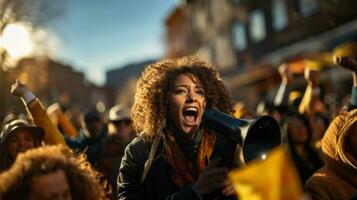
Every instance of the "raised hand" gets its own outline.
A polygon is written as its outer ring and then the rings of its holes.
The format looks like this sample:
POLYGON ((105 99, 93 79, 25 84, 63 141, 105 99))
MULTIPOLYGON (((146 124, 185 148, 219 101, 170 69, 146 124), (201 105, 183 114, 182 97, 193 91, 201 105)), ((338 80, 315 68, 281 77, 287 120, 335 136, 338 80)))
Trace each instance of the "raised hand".
POLYGON ((233 185, 230 179, 228 178, 227 177, 224 181, 225 186, 223 190, 222 189, 222 193, 226 196, 230 196, 235 194, 235 190, 233 185))
POLYGON ((47 112, 50 114, 53 114, 58 116, 58 115, 62 113, 62 111, 59 103, 55 103, 53 104, 47 108, 47 112))
POLYGON ((215 160, 209 163, 203 171, 198 178, 196 182, 193 186, 196 190, 196 191, 202 195, 208 194, 213 192, 218 189, 226 187, 225 186, 224 180, 228 177, 227 176, 228 169, 224 167, 217 167, 220 161, 220 159, 215 159, 215 160))
POLYGON ((357 72, 357 60, 356 58, 348 57, 339 57, 335 56, 334 59, 334 63, 337 64, 342 67, 350 70, 354 72, 357 72))
POLYGON ((282 81, 286 82, 287 83, 291 82, 293 76, 290 70, 289 71, 289 67, 288 64, 284 63, 282 64, 278 67, 278 69, 279 73, 282 79, 282 81))
POLYGON ((320 78, 320 71, 312 70, 308 68, 305 68, 304 75, 305 78, 308 83, 313 85, 315 86, 319 84, 320 78))
POLYGON ((18 80, 17 79, 15 83, 11 85, 11 91, 10 91, 12 95, 20 97, 22 97, 25 92, 28 91, 28 88, 18 80))

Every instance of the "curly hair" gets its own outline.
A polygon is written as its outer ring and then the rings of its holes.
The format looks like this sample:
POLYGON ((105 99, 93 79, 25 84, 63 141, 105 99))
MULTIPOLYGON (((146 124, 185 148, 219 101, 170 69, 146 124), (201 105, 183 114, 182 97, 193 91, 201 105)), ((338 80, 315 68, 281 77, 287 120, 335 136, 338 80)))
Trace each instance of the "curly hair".
POLYGON ((86 200, 99 199, 103 199, 105 195, 104 190, 96 179, 98 176, 98 172, 94 171, 86 160, 86 158, 83 154, 75 155, 69 148, 59 145, 55 146, 46 146, 26 151, 26 152, 19 155, 10 169, 0 175, 0 199, 28 199, 31 192, 31 186, 34 179, 39 176, 48 174, 62 169, 67 178, 72 198, 73 199, 81 199, 86 200))
POLYGON ((147 66, 137 83, 133 106, 131 111, 132 115, 133 125, 137 133, 142 133, 147 136, 152 137, 156 135, 158 131, 163 129, 166 125, 166 118, 168 110, 168 102, 175 78, 179 75, 184 73, 188 73, 192 74, 198 78, 204 87, 207 107, 213 107, 228 114, 233 114, 233 103, 228 91, 221 80, 219 73, 214 66, 209 65, 195 56, 186 57, 175 59, 167 59, 147 66))

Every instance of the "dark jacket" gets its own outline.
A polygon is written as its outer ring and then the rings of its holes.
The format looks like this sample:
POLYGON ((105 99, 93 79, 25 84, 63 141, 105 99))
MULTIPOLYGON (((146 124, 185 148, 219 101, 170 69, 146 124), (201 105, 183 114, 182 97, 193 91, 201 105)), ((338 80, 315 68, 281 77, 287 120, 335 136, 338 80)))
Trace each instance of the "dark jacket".
POLYGON ((123 158, 126 146, 132 141, 130 140, 124 140, 117 134, 113 135, 109 135, 106 137, 104 141, 102 153, 99 158, 98 166, 98 170, 102 173, 107 177, 110 184, 114 190, 113 192, 114 200, 116 197, 117 179, 119 171, 120 164, 122 159, 123 158))
MULTIPOLYGON (((187 199, 198 200, 203 198, 193 189, 192 185, 188 185, 181 189, 175 185, 171 178, 172 176, 172 168, 166 159, 162 140, 155 154, 155 158, 145 179, 144 183, 139 183, 144 169, 144 165, 149 156, 152 142, 151 142, 141 136, 134 139, 127 147, 119 170, 118 183, 118 199, 123 200, 135 199, 136 200, 142 199, 151 200, 171 199, 180 200, 187 199)), ((221 150, 220 147, 223 139, 217 135, 216 143, 213 155, 216 155, 221 150)))
POLYGON ((75 149, 77 151, 85 151, 86 155, 88 156, 88 160, 92 165, 92 166, 96 167, 98 166, 98 162, 103 150, 103 146, 105 138, 106 138, 107 134, 105 129, 104 129, 100 132, 102 132, 98 138, 92 139, 87 138, 83 132, 83 130, 81 130, 76 138, 72 138, 67 136, 65 136, 65 140, 67 144, 71 149, 75 149))

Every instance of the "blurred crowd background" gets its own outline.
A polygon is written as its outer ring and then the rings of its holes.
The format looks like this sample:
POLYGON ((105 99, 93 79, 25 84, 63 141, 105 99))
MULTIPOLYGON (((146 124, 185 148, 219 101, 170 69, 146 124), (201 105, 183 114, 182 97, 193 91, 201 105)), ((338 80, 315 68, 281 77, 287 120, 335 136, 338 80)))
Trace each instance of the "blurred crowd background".
POLYGON ((116 188, 117 170, 126 145, 132 140, 135 134, 131 126, 130 114, 136 82, 144 68, 148 65, 164 58, 176 58, 194 54, 217 67, 236 104, 235 118, 252 118, 264 114, 272 115, 280 123, 283 135, 283 141, 289 148, 303 184, 323 165, 321 141, 330 122, 343 110, 349 110, 357 105, 355 99, 357 94, 351 93, 352 85, 356 89, 357 57, 357 1, 349 0, 187 0, 175 1, 174 6, 161 21, 164 32, 161 39, 165 49, 161 57, 134 60, 130 63, 107 70, 105 83, 101 85, 92 82, 85 75, 89 67, 81 71, 75 66, 53 56, 41 41, 32 41, 35 46, 25 46, 28 30, 41 30, 48 21, 57 19, 65 9, 59 2, 40 0, 36 1, 0 0, 0 122, 8 123, 12 121, 8 114, 21 115, 24 120, 28 112, 39 126, 39 109, 47 110, 47 114, 56 129, 63 133, 65 141, 53 142, 66 144, 73 149, 86 153, 92 166, 103 174, 110 186, 106 187, 108 198, 112 197, 111 190, 116 188), (26 101, 29 91, 37 98, 35 104, 26 101), (337 57, 347 56, 355 60, 338 60, 333 59, 337 57), (27 54, 29 48, 37 53, 27 54))
MULTIPOLYGON (((305 87, 299 60, 304 59, 304 55, 313 52, 323 52, 330 51, 339 44, 355 39, 357 26, 355 9, 356 1, 340 0, 323 1, 315 0, 301 0, 287 1, 283 0, 261 1, 228 0, 218 1, 187 0, 177 2, 175 6, 162 21, 165 32, 162 36, 162 41, 165 45, 165 57, 178 57, 191 54, 197 54, 217 66, 236 101, 244 101, 247 108, 253 110, 263 98, 272 98, 280 80, 277 68, 283 62, 291 61, 294 65, 294 72, 295 76, 294 87, 302 93, 305 87)), ((7 93, 13 80, 19 79, 37 94, 47 104, 60 99, 71 102, 71 106, 76 106, 80 109, 97 104, 103 108, 109 108, 117 103, 122 103, 130 106, 135 82, 146 64, 154 62, 157 58, 135 61, 124 66, 119 66, 106 72, 106 80, 104 85, 99 86, 89 81, 84 75, 84 71, 78 71, 76 66, 72 66, 54 58, 43 55, 39 55, 19 58, 12 58, 19 47, 7 47, 3 40, 1 48, 1 61, 2 69, 0 73, 0 110, 3 116, 9 107, 18 108, 15 102, 7 93)), ((24 20, 33 20, 33 29, 41 25, 42 21, 55 18, 61 8, 54 1, 36 1, 35 5, 31 4, 21 5, 21 1, 2 1, 2 8, 11 13, 14 19, 9 19, 5 12, 1 20, 1 31, 6 33, 6 26, 24 20), (37 13, 36 9, 48 10, 44 13, 37 13), (10 6, 6 7, 6 2, 10 2, 10 6), (24 13, 24 8, 29 13, 24 13)), ((324 100, 330 102, 341 103, 345 95, 350 91, 351 77, 348 72, 333 65, 325 62, 322 71, 321 81, 324 100)), ((14 27, 21 31, 21 27, 14 27)))

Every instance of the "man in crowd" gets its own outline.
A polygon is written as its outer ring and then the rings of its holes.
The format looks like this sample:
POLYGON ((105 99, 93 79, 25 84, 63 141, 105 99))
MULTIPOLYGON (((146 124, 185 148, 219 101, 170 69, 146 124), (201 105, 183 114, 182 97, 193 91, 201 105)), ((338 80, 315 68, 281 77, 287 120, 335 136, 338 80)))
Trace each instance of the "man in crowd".
POLYGON ((113 188, 116 188, 116 182, 117 178, 122 157, 124 156, 124 152, 126 147, 131 141, 135 137, 135 133, 133 127, 132 127, 130 111, 125 105, 120 104, 111 108, 109 112, 108 121, 108 134, 104 142, 103 151, 101 156, 99 160, 99 170, 107 176, 113 188))

